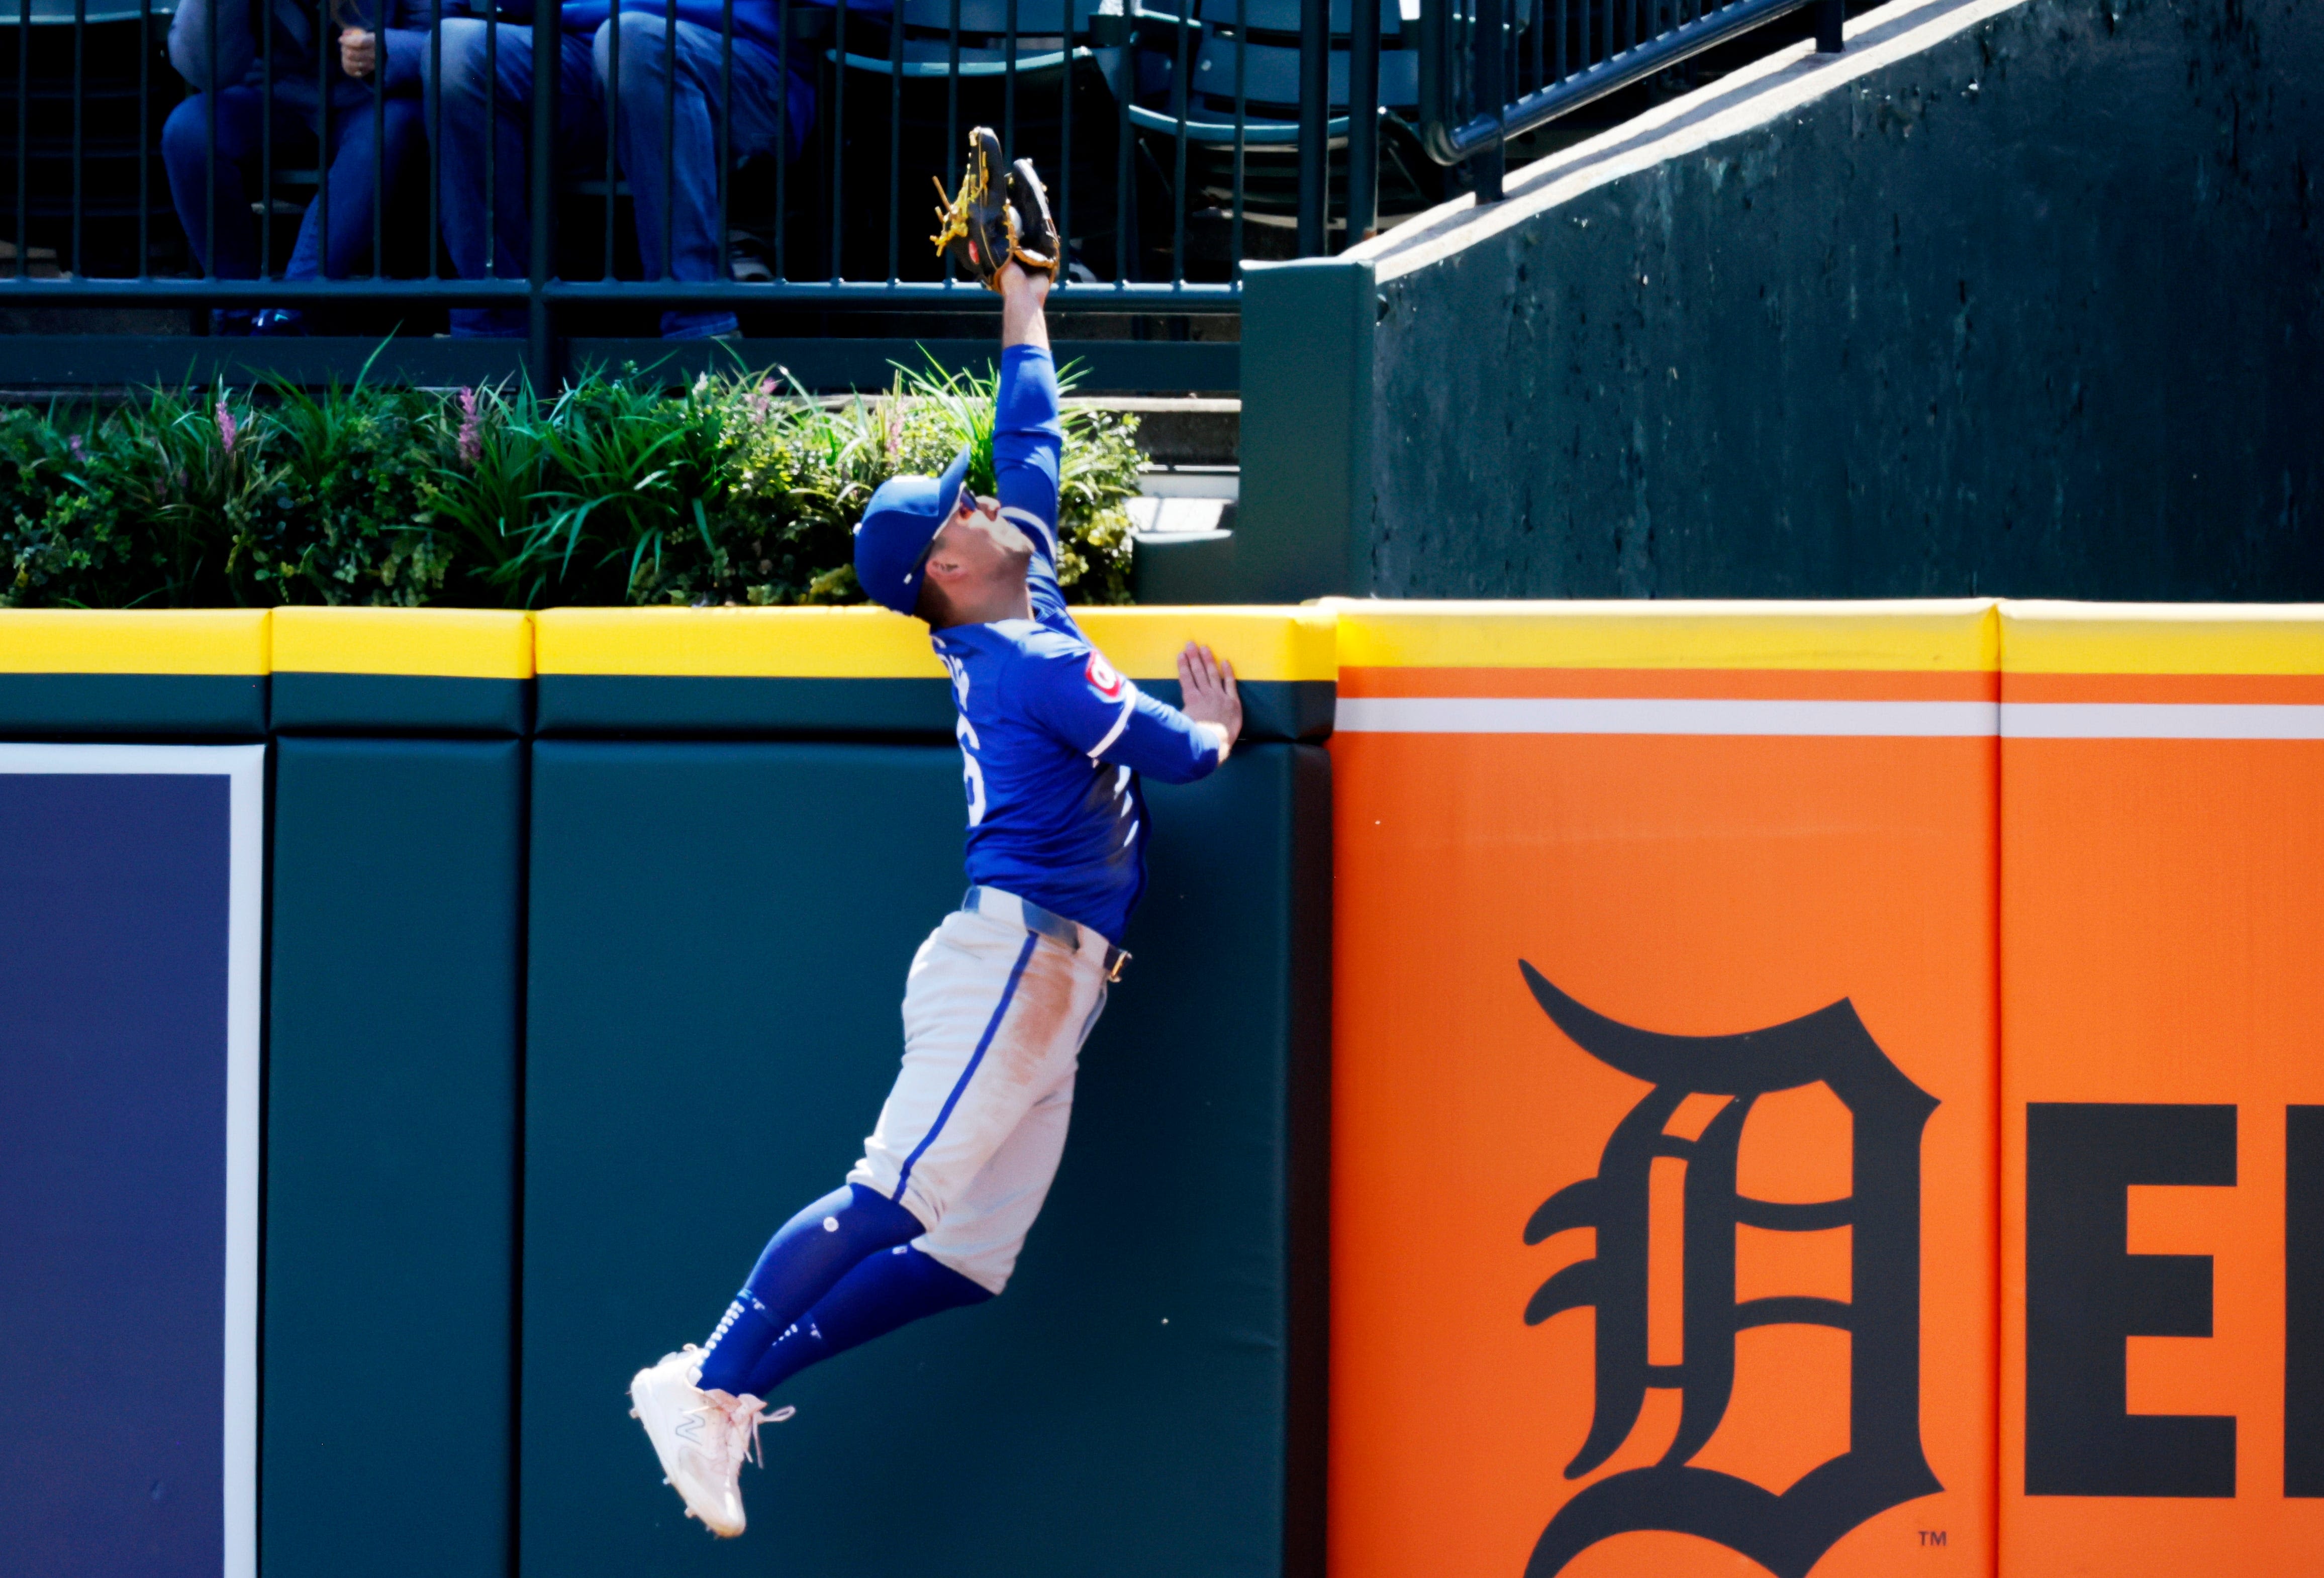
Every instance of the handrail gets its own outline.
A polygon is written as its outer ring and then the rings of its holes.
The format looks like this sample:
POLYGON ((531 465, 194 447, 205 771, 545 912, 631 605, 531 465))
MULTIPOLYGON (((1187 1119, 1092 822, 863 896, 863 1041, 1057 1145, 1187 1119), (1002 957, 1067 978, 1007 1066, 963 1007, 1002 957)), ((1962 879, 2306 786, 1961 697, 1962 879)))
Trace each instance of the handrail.
MULTIPOLYGON (((1499 150, 1509 141, 1804 5, 1816 6, 1818 52, 1840 53, 1846 0, 1704 0, 1696 16, 1612 51, 1613 23, 1609 17, 1601 25, 1609 53, 1513 98, 1500 89, 1502 60, 1473 50, 1474 41, 1490 32, 1501 35, 1503 59, 1515 47, 1519 28, 1500 23, 1501 0, 1420 0, 1419 140, 1431 159, 1447 167, 1488 155, 1478 166, 1480 201, 1499 201, 1501 197, 1499 150), (1455 78, 1463 61, 1453 35, 1457 25, 1466 32, 1475 58, 1476 97, 1500 101, 1461 119, 1455 78), (1458 14, 1464 5, 1474 5, 1475 19, 1458 14)), ((1545 0, 1533 0, 1537 27, 1550 7, 1545 0)), ((1561 32, 1567 17, 1564 0, 1555 5, 1561 32)), ((1583 11, 1583 41, 1587 49, 1590 13, 1583 11)), ((1562 68, 1564 40, 1560 38, 1557 53, 1562 68)))

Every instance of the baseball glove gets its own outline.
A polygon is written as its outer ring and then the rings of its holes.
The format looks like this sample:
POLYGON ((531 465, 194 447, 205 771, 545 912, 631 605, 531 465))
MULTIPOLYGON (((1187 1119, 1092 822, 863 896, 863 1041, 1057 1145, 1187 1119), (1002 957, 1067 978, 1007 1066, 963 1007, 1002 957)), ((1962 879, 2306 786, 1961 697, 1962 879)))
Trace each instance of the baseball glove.
POLYGON ((978 125, 969 132, 967 161, 958 192, 948 198, 937 179, 939 231, 931 239, 939 255, 949 255, 962 271, 998 291, 998 271, 1012 260, 1027 271, 1056 276, 1059 244, 1043 187, 1029 160, 1020 160, 1004 171, 1000 140, 991 129, 978 125))

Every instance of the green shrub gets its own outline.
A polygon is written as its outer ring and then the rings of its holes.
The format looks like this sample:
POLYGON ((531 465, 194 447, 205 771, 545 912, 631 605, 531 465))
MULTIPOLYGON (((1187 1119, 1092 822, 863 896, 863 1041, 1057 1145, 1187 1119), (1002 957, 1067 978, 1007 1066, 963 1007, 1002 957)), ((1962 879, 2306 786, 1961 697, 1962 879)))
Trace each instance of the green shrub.
POLYGON ((239 600, 254 604, 315 604, 417 606, 438 600, 456 540, 435 531, 428 490, 442 464, 442 398, 417 391, 330 387, 319 399, 295 386, 276 383, 276 401, 260 429, 262 448, 251 457, 261 479, 245 505, 234 512, 231 560, 239 600))
POLYGON ((446 587, 445 601, 456 604, 536 605, 545 584, 540 576, 526 576, 527 555, 537 500, 547 486, 549 449, 546 415, 529 386, 510 393, 490 388, 461 390, 447 399, 441 420, 452 429, 448 449, 440 446, 436 470, 422 486, 437 531, 447 542, 454 568, 446 587))
POLYGON ((138 599, 153 577, 148 546, 131 530, 116 493, 123 468, 91 449, 91 440, 111 442, 111 429, 95 430, 85 415, 18 408, 0 411, 0 544, 8 574, 0 586, 0 603, 125 606, 138 599))
MULTIPOLYGON (((861 601, 852 569, 852 530, 872 490, 894 474, 939 471, 964 443, 973 448, 972 486, 991 492, 994 378, 903 370, 882 394, 823 402, 763 374, 708 375, 674 394, 631 369, 587 374, 549 399, 524 388, 424 392, 357 384, 315 394, 279 383, 256 399, 221 387, 154 391, 112 411, 0 410, 0 605, 189 606, 295 603, 536 607, 561 604, 774 604, 861 601)), ((1141 460, 1131 417, 1077 409, 1068 412, 1061 489, 1061 580, 1076 602, 1127 603, 1131 541, 1126 509, 1141 460)))

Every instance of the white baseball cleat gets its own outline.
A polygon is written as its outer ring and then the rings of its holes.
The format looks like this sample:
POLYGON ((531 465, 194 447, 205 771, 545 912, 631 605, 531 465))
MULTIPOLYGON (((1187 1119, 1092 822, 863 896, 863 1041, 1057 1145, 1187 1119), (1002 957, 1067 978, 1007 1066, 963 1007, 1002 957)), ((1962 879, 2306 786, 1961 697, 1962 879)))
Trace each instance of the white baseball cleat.
POLYGON ((690 1515, 722 1538, 742 1535, 746 1522, 739 1488, 739 1472, 746 1459, 759 1457, 757 1432, 761 1424, 788 1419, 796 1410, 788 1406, 770 1413, 758 1397, 738 1397, 697 1387, 702 1351, 690 1343, 634 1376, 630 1389, 633 1416, 643 1425, 669 1484, 679 1491, 690 1515))

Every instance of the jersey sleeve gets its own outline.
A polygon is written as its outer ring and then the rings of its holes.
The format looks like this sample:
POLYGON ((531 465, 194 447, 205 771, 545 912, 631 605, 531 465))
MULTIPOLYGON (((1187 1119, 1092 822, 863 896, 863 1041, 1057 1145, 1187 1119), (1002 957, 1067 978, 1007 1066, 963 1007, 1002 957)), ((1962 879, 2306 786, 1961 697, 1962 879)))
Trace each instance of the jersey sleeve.
POLYGON ((1195 724, 1178 710, 1132 687, 1133 706, 1117 739, 1096 753, 1098 759, 1168 784, 1188 783, 1202 779, 1216 769, 1224 759, 1217 734, 1195 724))
POLYGON ((1032 539, 1036 553, 1028 576, 1034 616, 1042 621, 1064 617, 1065 603, 1056 577, 1059 481, 1063 435, 1054 365, 1047 348, 1021 345, 1004 348, 999 378, 993 448, 998 498, 1005 514, 1032 539))
POLYGON ((1184 714, 1140 692, 1134 684, 1114 672, 1102 656, 1083 645, 1043 654, 1028 666, 1023 703, 1028 715, 1046 730, 1094 761, 1120 766, 1168 783, 1188 783, 1207 775, 1224 760, 1216 734, 1194 724, 1184 714))

